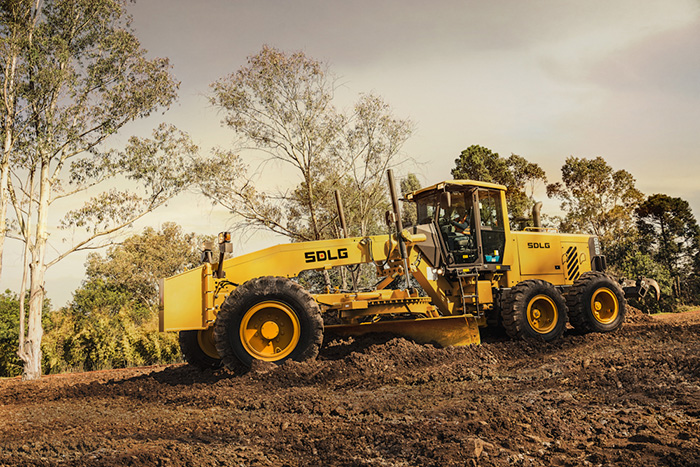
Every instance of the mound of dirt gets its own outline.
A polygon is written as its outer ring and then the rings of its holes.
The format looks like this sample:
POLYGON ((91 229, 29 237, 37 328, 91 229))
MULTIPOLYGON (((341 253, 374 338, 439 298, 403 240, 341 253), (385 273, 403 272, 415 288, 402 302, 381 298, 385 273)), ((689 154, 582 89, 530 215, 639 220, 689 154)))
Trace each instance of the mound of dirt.
POLYGON ((653 322, 653 318, 649 315, 645 313, 637 308, 633 307, 628 304, 626 308, 626 314, 625 318, 626 322, 635 323, 648 323, 653 322))
POLYGON ((700 312, 657 319, 630 311, 630 322, 612 334, 566 335, 556 343, 491 339, 479 347, 441 348, 383 336, 326 342, 317 361, 279 365, 257 364, 245 375, 233 376, 223 371, 202 372, 185 365, 175 365, 44 377, 41 381, 0 380, 0 466, 215 466, 224 465, 277 466, 328 465, 351 466, 452 466, 559 465, 687 466, 700 464, 700 312))

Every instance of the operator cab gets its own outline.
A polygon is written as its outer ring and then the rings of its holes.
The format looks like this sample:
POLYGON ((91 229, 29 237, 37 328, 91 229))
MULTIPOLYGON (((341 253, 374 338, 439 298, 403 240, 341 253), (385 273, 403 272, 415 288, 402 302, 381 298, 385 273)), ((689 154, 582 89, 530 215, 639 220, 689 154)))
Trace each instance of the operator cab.
POLYGON ((438 246, 443 260, 448 267, 464 268, 476 266, 502 265, 505 243, 507 223, 504 207, 504 186, 481 182, 457 180, 443 183, 408 194, 407 199, 416 202, 418 227, 423 232, 428 226, 433 238, 433 243, 438 246))

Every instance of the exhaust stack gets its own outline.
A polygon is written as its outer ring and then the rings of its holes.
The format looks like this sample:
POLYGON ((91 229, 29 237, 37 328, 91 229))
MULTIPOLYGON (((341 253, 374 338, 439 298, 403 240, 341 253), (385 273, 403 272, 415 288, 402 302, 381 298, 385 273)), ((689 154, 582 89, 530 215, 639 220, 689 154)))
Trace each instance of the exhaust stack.
POLYGON ((532 214, 533 226, 536 228, 541 228, 541 224, 540 211, 543 204, 541 201, 540 202, 536 202, 532 209, 532 214))

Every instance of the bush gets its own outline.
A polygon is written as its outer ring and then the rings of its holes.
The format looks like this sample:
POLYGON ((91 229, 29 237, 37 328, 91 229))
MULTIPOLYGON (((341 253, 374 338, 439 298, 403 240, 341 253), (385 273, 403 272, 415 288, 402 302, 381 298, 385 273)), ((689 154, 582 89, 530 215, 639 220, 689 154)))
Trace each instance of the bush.
POLYGON ((46 374, 68 371, 87 371, 148 365, 173 363, 181 360, 177 333, 158 333, 158 315, 154 312, 146 321, 135 320, 133 311, 126 305, 116 313, 104 308, 93 309, 88 315, 76 312, 73 308, 66 308, 52 314, 52 323, 44 339, 43 350, 44 354, 43 369, 46 374))

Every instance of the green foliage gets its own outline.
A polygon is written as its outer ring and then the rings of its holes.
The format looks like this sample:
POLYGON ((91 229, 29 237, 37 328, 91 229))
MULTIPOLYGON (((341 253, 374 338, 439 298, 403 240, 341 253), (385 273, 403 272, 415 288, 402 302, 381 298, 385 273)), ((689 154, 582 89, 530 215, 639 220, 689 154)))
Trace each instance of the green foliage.
POLYGON ((662 194, 656 194, 651 196, 637 207, 635 213, 640 239, 639 247, 642 252, 649 255, 660 264, 672 279, 672 296, 679 299, 683 303, 699 303, 700 297, 700 290, 697 283, 697 276, 700 271, 700 229, 687 201, 662 194))
POLYGON ((18 332, 19 324, 19 301, 16 295, 7 290, 0 297, 0 377, 17 376, 22 373, 22 366, 17 354, 19 336, 18 332))
POLYGON ((635 228, 633 216, 634 210, 643 199, 643 195, 635 186, 635 180, 630 173, 624 170, 614 171, 601 156, 591 159, 568 157, 562 168, 562 183, 558 182, 547 186, 547 196, 561 199, 561 208, 565 214, 559 226, 560 231, 591 234, 600 237, 604 253, 613 265, 621 260, 621 256, 634 238, 635 228))
MULTIPOLYGON (((19 313, 20 305, 18 296, 7 289, 4 293, 0 294, 0 377, 5 377, 18 376, 22 374, 22 364, 17 354, 19 338, 19 313)), ((49 300, 45 300, 42 318, 45 327, 50 323, 50 312, 51 304, 49 300)), ((25 309, 28 309, 28 298, 25 302, 25 309)))
MULTIPOLYGON (((402 209, 402 223, 405 227, 417 224, 417 211, 416 204, 411 202, 403 202, 401 207, 402 209)), ((421 185, 417 177, 414 173, 410 173, 400 181, 400 189, 402 196, 420 189, 421 185)))
POLYGON ((672 289, 673 279, 666 269, 649 255, 639 250, 640 239, 637 235, 630 243, 628 249, 621 255, 616 263, 610 265, 610 271, 614 276, 634 280, 640 277, 652 278, 658 282, 661 292, 661 297, 658 302, 652 290, 644 299, 630 299, 630 304, 648 313, 669 312, 675 311, 675 303, 672 297, 672 289))
MULTIPOLYGON (((74 297, 74 305, 81 307, 84 293, 91 297, 93 286, 102 293, 116 294, 111 301, 120 308, 123 304, 116 295, 124 293, 124 300, 129 300, 147 307, 155 307, 157 298, 158 283, 161 278, 168 277, 200 264, 199 247, 206 238, 192 234, 185 234, 180 226, 166 221, 158 231, 150 227, 145 228, 141 234, 129 237, 119 244, 108 248, 104 257, 95 253, 89 255, 86 264, 87 280, 74 297)), ((87 309, 92 308, 92 301, 101 299, 97 297, 88 299, 87 309)))
POLYGON ((104 307, 94 308, 88 313, 71 307, 52 313, 43 346, 44 359, 43 366, 45 374, 69 371, 87 371, 174 362, 179 360, 179 347, 177 333, 159 333, 157 329, 157 314, 137 317, 133 309, 127 304, 115 312, 115 303, 104 303, 104 307))
POLYGON ((532 192, 537 183, 546 183, 547 179, 544 171, 538 164, 529 162, 521 156, 513 154, 506 159, 493 152, 489 149, 478 145, 472 145, 461 152, 459 158, 455 160, 456 167, 450 171, 454 179, 465 179, 476 180, 500 184, 506 186, 506 196, 511 222, 524 220, 529 217, 529 212, 535 204, 532 198, 532 192), (530 196, 527 192, 530 187, 530 196))
POLYGON ((199 245, 206 239, 193 234, 185 234, 179 225, 166 223, 158 230, 148 227, 140 234, 131 236, 118 245, 110 247, 104 256, 91 253, 86 263, 87 278, 79 289, 75 291, 71 305, 50 314, 44 341, 44 371, 53 373, 70 370, 90 370, 175 362, 179 360, 179 346, 176 333, 158 333, 157 288, 159 279, 176 274, 199 263, 199 245))

